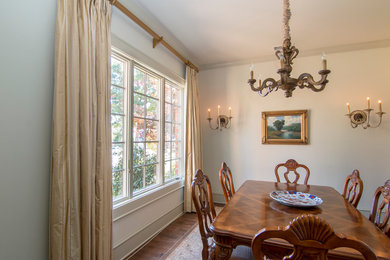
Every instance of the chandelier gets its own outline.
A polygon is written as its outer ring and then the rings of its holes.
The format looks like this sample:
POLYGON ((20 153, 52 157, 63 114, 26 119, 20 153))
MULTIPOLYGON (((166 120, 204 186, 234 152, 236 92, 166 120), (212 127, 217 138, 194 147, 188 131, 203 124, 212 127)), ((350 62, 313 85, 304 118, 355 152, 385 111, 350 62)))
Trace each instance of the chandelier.
POLYGON ((315 81, 310 73, 302 73, 297 79, 290 77, 293 61, 297 56, 300 50, 291 45, 290 29, 289 22, 291 15, 289 0, 283 0, 283 25, 284 37, 283 46, 277 47, 274 48, 276 57, 280 60, 281 68, 276 71, 280 76, 280 80, 277 81, 272 78, 267 78, 262 82, 260 76, 258 80, 258 87, 255 87, 256 79, 253 78, 253 65, 251 65, 250 72, 250 78, 248 82, 252 90, 258 92, 260 96, 264 97, 273 91, 277 91, 279 88, 283 90, 286 98, 291 97, 296 87, 302 88, 308 88, 316 92, 319 92, 323 90, 328 82, 327 75, 331 72, 327 68, 327 63, 325 55, 323 53, 322 59, 323 69, 318 72, 321 76, 320 81, 315 81))

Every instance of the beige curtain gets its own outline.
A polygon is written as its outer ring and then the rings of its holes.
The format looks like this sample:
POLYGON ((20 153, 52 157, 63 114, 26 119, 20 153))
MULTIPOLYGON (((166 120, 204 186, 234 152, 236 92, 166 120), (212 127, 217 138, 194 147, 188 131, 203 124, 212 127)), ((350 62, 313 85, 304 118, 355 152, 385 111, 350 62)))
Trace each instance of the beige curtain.
POLYGON ((201 137, 200 114, 199 96, 197 76, 197 72, 193 69, 187 66, 186 76, 187 94, 186 119, 186 140, 185 138, 186 145, 185 149, 186 153, 185 164, 185 176, 184 199, 184 212, 194 212, 195 209, 192 203, 191 192, 191 184, 197 169, 202 169, 202 152, 201 137))
POLYGON ((55 78, 52 143, 51 185, 50 198, 49 256, 51 260, 68 260, 72 259, 93 260, 97 259, 106 260, 112 259, 112 196, 111 155, 110 102, 110 56, 111 40, 110 36, 111 10, 111 3, 107 0, 57 0, 57 14, 55 56, 55 78))

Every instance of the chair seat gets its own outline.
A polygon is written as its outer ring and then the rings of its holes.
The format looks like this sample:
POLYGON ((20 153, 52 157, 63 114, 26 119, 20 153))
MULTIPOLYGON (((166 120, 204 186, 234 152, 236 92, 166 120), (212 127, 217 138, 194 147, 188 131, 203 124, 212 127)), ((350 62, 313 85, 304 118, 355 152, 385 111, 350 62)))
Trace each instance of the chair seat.
POLYGON ((246 246, 237 246, 233 251, 230 259, 235 260, 252 260, 254 259, 251 248, 246 246))

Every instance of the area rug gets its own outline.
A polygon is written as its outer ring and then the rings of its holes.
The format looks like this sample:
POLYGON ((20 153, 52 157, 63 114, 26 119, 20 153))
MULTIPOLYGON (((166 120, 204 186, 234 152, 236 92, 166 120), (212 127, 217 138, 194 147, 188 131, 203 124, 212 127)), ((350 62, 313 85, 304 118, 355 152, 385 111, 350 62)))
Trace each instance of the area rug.
POLYGON ((163 259, 174 260, 191 260, 202 259, 202 255, 201 254, 203 247, 201 240, 201 238, 198 225, 196 225, 193 229, 175 249, 165 258, 163 259))
MULTIPOLYGON (((197 223, 188 234, 180 243, 169 252, 167 252, 166 257, 163 257, 163 259, 172 260, 201 260, 202 258, 201 254, 203 247, 200 233, 199 228, 197 223)), ((221 211, 223 207, 215 207, 217 214, 221 211)))

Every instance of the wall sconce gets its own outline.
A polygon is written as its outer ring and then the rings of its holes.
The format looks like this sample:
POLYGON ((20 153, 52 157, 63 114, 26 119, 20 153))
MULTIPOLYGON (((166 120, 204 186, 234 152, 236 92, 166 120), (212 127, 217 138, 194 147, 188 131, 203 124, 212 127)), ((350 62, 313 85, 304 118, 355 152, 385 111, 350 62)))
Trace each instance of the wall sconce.
POLYGON ((220 105, 218 105, 217 116, 216 121, 217 119, 217 124, 215 128, 212 127, 211 122, 212 118, 211 117, 211 109, 208 109, 208 116, 207 120, 209 121, 209 125, 212 130, 218 130, 218 128, 221 132, 223 128, 227 128, 226 129, 230 128, 231 124, 231 120, 232 118, 231 114, 232 110, 231 107, 229 107, 228 112, 228 116, 220 114, 220 105))
POLYGON ((370 125, 370 113, 374 110, 370 108, 370 99, 371 98, 367 97, 367 108, 362 110, 356 110, 351 112, 350 109, 350 105, 351 104, 347 103, 347 108, 348 114, 346 114, 350 119, 351 124, 352 128, 356 128, 357 126, 362 125, 363 128, 366 129, 370 127, 374 128, 378 127, 381 123, 382 121, 382 117, 385 112, 382 112, 382 104, 381 100, 378 100, 379 110, 380 111, 376 113, 379 117, 379 123, 375 126, 370 125))

